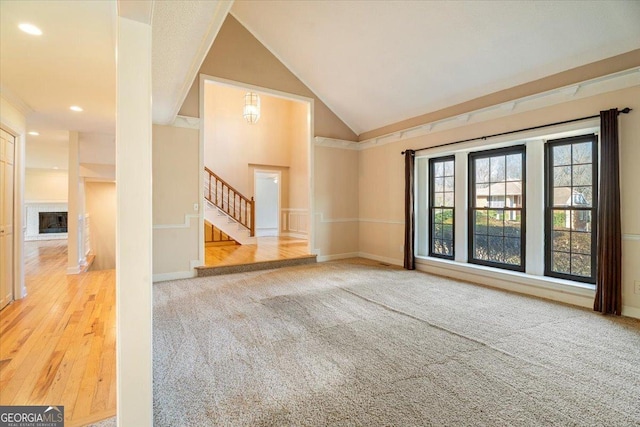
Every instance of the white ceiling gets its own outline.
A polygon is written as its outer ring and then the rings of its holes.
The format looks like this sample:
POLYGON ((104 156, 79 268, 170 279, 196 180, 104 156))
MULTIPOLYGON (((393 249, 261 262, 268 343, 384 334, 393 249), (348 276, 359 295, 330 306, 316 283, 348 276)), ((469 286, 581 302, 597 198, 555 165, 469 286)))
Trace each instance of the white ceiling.
MULTIPOLYGON (((22 108, 26 116, 28 130, 39 131, 39 136, 27 135, 27 167, 47 168, 52 167, 66 168, 66 162, 61 162, 62 148, 68 142, 68 131, 79 131, 87 142, 84 147, 95 146, 92 163, 113 162, 105 145, 113 144, 115 131, 115 85, 116 77, 115 48, 117 0, 77 0, 73 1, 41 0, 28 1, 0 0, 0 85, 3 97, 22 108), (18 25, 24 22, 34 24, 44 32, 41 36, 31 36, 19 30, 18 25), (81 106, 85 111, 76 114, 68 109, 72 105, 81 106)), ((155 1, 153 9, 153 64, 153 122, 167 123, 173 120, 232 3, 226 0, 182 1, 155 1)), ((120 0, 120 13, 132 19, 143 17, 145 11, 151 11, 149 4, 120 0)))
POLYGON ((253 2, 237 0, 230 12, 358 134, 582 65, 640 48, 640 1, 598 1, 514 2, 464 1, 271 1, 253 2))
MULTIPOLYGON (((640 47, 640 2, 479 2, 325 1, 321 2, 279 1, 248 2, 237 0, 231 12, 323 100, 357 133, 372 129, 640 47)), ((115 42, 116 0, 36 1, 0 0, 0 84, 3 96, 16 103, 26 104, 28 130, 39 130, 40 136, 27 138, 35 144, 60 141, 65 131, 76 130, 86 134, 113 134, 115 129, 115 42), (45 34, 36 37, 25 34, 16 27, 21 21, 38 25, 45 34), (75 113, 68 109, 72 105, 81 105, 85 112, 75 113)), ((165 124, 172 121, 232 2, 224 0, 198 1, 155 1, 153 16, 153 121, 165 124)))

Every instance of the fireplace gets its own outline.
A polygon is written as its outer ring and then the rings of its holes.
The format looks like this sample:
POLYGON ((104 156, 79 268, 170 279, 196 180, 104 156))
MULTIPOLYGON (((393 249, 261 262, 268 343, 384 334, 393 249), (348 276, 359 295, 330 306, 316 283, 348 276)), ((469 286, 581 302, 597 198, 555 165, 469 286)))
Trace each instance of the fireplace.
POLYGON ((39 234, 58 233, 67 233, 67 212, 39 212, 39 234))

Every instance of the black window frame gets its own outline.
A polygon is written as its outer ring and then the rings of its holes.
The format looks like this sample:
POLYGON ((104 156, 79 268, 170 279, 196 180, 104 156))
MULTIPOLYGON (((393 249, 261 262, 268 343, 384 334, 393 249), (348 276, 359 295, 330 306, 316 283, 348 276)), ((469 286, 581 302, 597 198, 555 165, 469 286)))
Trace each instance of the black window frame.
POLYGON ((456 165, 455 158, 455 154, 429 159, 428 178, 429 187, 428 210, 428 219, 429 241, 428 255, 431 257, 435 257, 444 259, 453 260, 455 256, 455 173, 456 165), (443 205, 441 206, 435 206, 435 176, 434 169, 435 163, 453 161, 454 195, 454 203, 451 207, 443 205), (451 209, 453 221, 452 228, 452 251, 451 255, 437 253, 433 251, 434 235, 433 237, 434 224, 433 220, 436 209, 451 209))
MULTIPOLYGON (((544 204, 545 216, 544 261, 544 275, 546 276, 596 285, 597 253, 598 192, 599 146, 598 136, 594 134, 576 136, 546 141, 544 149, 545 154, 545 171, 544 182, 545 200, 544 204), (554 206, 553 177, 553 147, 564 145, 571 145, 585 142, 592 142, 592 202, 590 208, 578 208, 574 206, 562 207, 566 210, 577 211, 590 211, 592 224, 591 237, 591 277, 556 272, 551 270, 552 264, 553 240, 553 210, 559 208, 554 206)), ((572 249, 569 244, 569 257, 571 260, 572 249)), ((570 182, 573 189, 573 175, 570 182)))
POLYGON ((526 146, 522 144, 500 148, 471 152, 468 156, 468 231, 467 239, 468 245, 468 263, 492 267, 520 272, 525 272, 526 264, 526 241, 525 237, 526 233, 526 146), (475 213, 478 210, 496 210, 496 208, 476 208, 476 177, 475 160, 485 158, 489 158, 498 155, 508 155, 510 154, 522 154, 522 176, 521 183, 522 193, 522 207, 517 209, 513 208, 498 208, 504 211, 517 210, 521 211, 520 222, 520 265, 511 264, 478 259, 474 258, 474 245, 476 232, 475 213))

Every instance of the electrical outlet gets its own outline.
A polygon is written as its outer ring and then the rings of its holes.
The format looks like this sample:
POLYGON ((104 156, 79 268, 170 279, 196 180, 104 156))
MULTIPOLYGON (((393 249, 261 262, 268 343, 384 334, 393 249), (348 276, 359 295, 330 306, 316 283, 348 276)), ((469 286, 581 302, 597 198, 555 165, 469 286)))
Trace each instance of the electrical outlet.
POLYGON ((636 294, 640 294, 640 280, 636 280, 634 283, 635 287, 634 288, 634 293, 636 294))
POLYGON ((194 211, 198 211, 199 206, 198 203, 194 203, 193 207, 194 211))

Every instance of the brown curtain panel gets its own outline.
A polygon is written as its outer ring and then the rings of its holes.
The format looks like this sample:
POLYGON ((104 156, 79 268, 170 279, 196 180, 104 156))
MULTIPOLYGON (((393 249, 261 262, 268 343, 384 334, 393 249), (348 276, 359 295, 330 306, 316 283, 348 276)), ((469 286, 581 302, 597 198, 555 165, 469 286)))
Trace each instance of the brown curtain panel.
POLYGON ((622 274, 621 263, 622 259, 619 166, 618 117, 618 109, 613 109, 600 112, 601 121, 600 150, 600 174, 599 197, 597 227, 597 270, 596 295, 594 303, 594 310, 606 314, 620 315, 622 306, 621 287, 621 280, 622 274))
POLYGON ((415 268, 414 240, 415 232, 414 191, 414 170, 415 150, 405 150, 405 230, 404 253, 404 268, 410 270, 414 270, 415 268))

